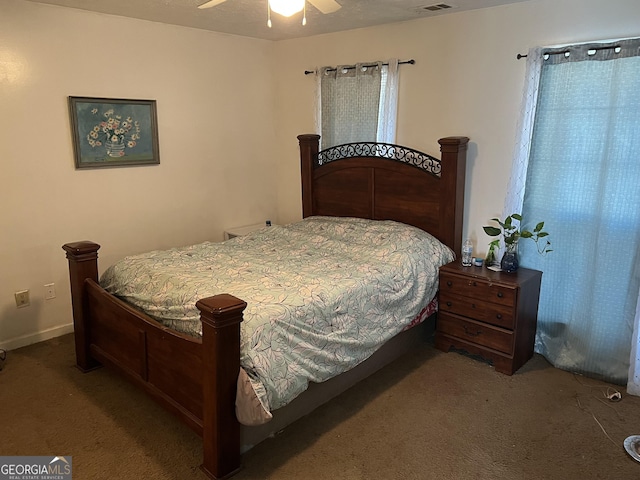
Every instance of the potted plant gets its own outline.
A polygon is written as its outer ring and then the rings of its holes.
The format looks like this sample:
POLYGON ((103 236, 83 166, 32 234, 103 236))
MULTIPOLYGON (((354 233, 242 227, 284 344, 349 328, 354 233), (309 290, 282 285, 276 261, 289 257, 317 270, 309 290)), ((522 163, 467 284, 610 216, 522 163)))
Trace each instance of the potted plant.
MULTIPOLYGON (((500 225, 500 228, 492 226, 483 226, 485 233, 490 236, 495 237, 501 236, 504 243, 505 251, 500 264, 502 271, 513 272, 517 270, 519 265, 518 260, 517 249, 520 238, 528 238, 533 240, 536 244, 538 252, 543 255, 552 251, 550 241, 547 239, 544 244, 540 241, 550 234, 543 230, 544 226, 544 222, 539 222, 532 231, 526 230, 520 228, 522 218, 520 214, 511 214, 502 221, 497 218, 491 219, 500 225)), ((490 244, 490 254, 493 252, 494 257, 500 239, 495 239, 490 244)))

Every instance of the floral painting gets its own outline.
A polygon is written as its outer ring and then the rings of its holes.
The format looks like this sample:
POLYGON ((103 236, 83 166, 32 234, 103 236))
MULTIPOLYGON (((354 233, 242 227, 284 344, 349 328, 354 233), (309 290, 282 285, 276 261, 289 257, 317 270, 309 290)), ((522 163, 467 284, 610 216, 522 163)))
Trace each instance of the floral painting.
POLYGON ((156 103, 152 100, 134 100, 76 97, 69 97, 69 102, 76 168, 88 168, 133 165, 159 164, 159 159, 156 108, 156 103))

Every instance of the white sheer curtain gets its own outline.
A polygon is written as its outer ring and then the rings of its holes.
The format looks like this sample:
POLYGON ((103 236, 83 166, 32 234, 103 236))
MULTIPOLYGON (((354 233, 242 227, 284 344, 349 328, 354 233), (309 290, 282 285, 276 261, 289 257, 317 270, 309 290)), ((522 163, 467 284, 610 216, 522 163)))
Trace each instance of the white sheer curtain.
POLYGON ((515 156, 515 162, 504 214, 522 212, 524 221, 545 221, 545 229, 551 233, 554 252, 544 258, 538 255, 532 242, 521 242, 521 265, 544 271, 535 348, 557 367, 587 374, 618 383, 628 383, 629 392, 640 391, 639 329, 638 301, 640 286, 640 117, 640 40, 628 40, 612 44, 579 45, 558 49, 534 50, 529 52, 522 125, 515 156))
POLYGON ((543 61, 542 48, 531 48, 528 53, 526 63, 526 72, 524 89, 521 104, 521 116, 516 127, 516 142, 510 179, 502 218, 506 218, 510 214, 522 212, 526 178, 537 103, 541 69, 543 61))
POLYGON ((398 94, 398 59, 392 59, 385 63, 379 62, 334 67, 323 67, 318 70, 317 85, 318 96, 317 101, 317 120, 321 133, 322 148, 353 142, 395 142, 398 94))
POLYGON ((630 359, 630 367, 627 388, 627 392, 630 394, 640 396, 640 293, 639 291, 634 323, 634 331, 632 339, 632 345, 630 359))
POLYGON ((383 66, 381 83, 382 83, 380 103, 379 108, 377 136, 376 141, 384 143, 395 143, 396 135, 397 112, 398 98, 398 59, 390 59, 387 66, 383 66))

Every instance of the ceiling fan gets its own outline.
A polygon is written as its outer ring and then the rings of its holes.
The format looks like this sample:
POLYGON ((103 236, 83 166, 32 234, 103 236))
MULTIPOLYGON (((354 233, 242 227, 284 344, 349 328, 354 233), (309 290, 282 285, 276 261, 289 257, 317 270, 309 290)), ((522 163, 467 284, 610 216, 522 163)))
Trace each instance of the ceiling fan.
MULTIPOLYGON (((271 27, 270 12, 273 11, 287 17, 291 16, 301 11, 306 10, 306 0, 267 0, 268 14, 268 26, 271 27)), ((318 9, 321 13, 326 14, 333 13, 342 7, 336 0, 308 0, 312 5, 318 9)), ((199 9, 204 9, 214 7, 228 0, 210 0, 198 6, 199 9)), ((303 15, 303 25, 306 25, 306 15, 303 15)))

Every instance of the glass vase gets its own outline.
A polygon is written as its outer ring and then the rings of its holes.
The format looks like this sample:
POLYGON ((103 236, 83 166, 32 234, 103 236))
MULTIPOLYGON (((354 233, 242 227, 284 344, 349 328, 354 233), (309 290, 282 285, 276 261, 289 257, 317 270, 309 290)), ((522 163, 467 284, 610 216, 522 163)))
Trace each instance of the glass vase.
POLYGON ((501 260, 500 266, 502 271, 509 272, 513 272, 517 271, 519 266, 518 253, 518 242, 516 242, 505 244, 505 251, 501 260))
POLYGON ((125 155, 125 146, 124 142, 116 142, 108 141, 105 143, 106 151, 107 155, 111 157, 121 157, 125 155))
POLYGON ((500 265, 500 261, 498 260, 499 256, 499 245, 493 244, 489 244, 489 248, 485 260, 485 265, 488 267, 496 267, 500 265))

